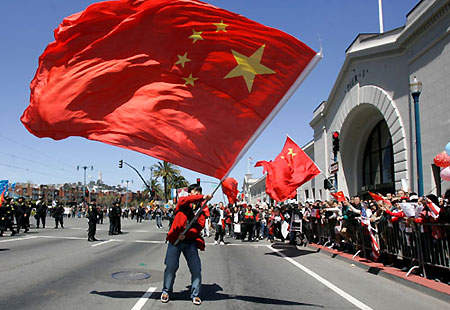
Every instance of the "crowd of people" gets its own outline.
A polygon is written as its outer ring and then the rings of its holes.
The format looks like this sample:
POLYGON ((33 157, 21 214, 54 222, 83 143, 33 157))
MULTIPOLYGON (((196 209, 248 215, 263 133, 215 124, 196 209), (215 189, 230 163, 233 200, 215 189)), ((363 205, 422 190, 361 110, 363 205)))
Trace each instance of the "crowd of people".
MULTIPOLYGON (((54 229, 64 228, 64 218, 86 218, 92 223, 99 224, 103 224, 105 217, 108 217, 110 226, 109 235, 121 234, 121 219, 127 218, 142 223, 143 220, 148 220, 155 219, 157 228, 163 228, 162 223, 163 219, 170 219, 173 208, 162 208, 161 206, 153 205, 144 206, 142 202, 138 208, 130 207, 121 207, 120 202, 116 201, 109 207, 100 205, 94 200, 88 203, 84 201, 77 205, 73 202, 67 206, 56 200, 48 201, 42 196, 36 201, 20 197, 16 199, 6 196, 0 205, 0 238, 5 232, 10 231, 12 236, 21 233, 28 233, 33 224, 36 229, 48 227, 48 217, 54 219, 54 229)), ((96 239, 93 237, 88 239, 96 239)))
MULTIPOLYGON (((245 242, 255 242, 266 239, 272 242, 276 240, 298 245, 314 243, 350 253, 361 252, 364 257, 382 261, 388 264, 400 256, 410 262, 419 261, 423 263, 450 268, 449 242, 450 226, 450 188, 441 198, 432 194, 422 197, 400 190, 396 194, 378 195, 379 199, 362 199, 358 196, 338 200, 322 201, 318 200, 295 204, 270 205, 264 201, 253 205, 240 202, 233 205, 221 203, 208 205, 208 214, 202 236, 214 238, 214 244, 226 245, 225 238, 239 239, 245 242), (378 254, 372 247, 371 234, 378 246, 378 254)), ((104 217, 109 217, 109 235, 121 234, 121 220, 125 218, 139 222, 155 220, 157 228, 163 228, 163 220, 168 220, 166 227, 170 228, 174 215, 174 207, 163 207, 155 204, 146 206, 142 203, 137 207, 121 207, 118 201, 108 208, 98 205, 94 202, 67 207, 56 201, 48 204, 42 196, 36 203, 21 197, 15 200, 6 196, 0 209, 0 237, 8 230, 14 235, 22 231, 26 234, 30 228, 30 218, 35 218, 37 228, 45 228, 47 216, 51 216, 55 223, 54 228, 64 228, 64 217, 86 217, 97 224, 103 224, 104 217)), ((95 236, 89 236, 89 241, 96 241, 95 236)))

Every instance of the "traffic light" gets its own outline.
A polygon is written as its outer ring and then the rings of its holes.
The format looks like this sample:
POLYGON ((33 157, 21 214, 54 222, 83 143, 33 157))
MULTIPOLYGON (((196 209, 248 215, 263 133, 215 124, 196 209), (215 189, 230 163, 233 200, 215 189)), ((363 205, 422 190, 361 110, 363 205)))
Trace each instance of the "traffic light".
POLYGON ((119 168, 123 168, 123 160, 119 160, 119 168))
POLYGON ((197 178, 196 181, 196 183, 199 187, 200 185, 200 178, 197 178))
POLYGON ((332 135, 333 152, 333 153, 336 158, 338 151, 339 153, 339 132, 335 131, 332 135))
POLYGON ((155 189, 151 189, 151 198, 154 199, 155 199, 156 193, 155 189))
POLYGON ((85 197, 89 197, 89 190, 87 189, 85 189, 85 197))
POLYGON ((327 178, 325 178, 324 181, 324 189, 329 190, 333 188, 332 182, 327 178))

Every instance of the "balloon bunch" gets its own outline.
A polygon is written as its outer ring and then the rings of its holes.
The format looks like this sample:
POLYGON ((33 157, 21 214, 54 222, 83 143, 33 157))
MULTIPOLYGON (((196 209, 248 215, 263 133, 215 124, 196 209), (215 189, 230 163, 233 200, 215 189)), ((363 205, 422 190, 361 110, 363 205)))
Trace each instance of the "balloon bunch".
POLYGON ((444 151, 443 152, 436 155, 434 159, 434 164, 444 169, 441 170, 440 175, 443 180, 450 181, 450 141, 446 146, 444 151))

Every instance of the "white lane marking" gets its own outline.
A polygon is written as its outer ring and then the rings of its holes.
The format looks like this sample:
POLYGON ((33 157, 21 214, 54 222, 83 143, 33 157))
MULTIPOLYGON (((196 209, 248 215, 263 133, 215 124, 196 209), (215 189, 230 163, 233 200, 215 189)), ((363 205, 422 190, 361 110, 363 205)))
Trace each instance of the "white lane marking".
POLYGON ((314 278, 326 286, 345 299, 359 308, 365 310, 373 310, 371 308, 355 298, 339 288, 330 282, 296 261, 289 257, 288 257, 277 249, 275 249, 269 245, 267 245, 268 248, 276 253, 294 265, 314 278))
POLYGON ((85 237, 78 237, 62 236, 51 236, 41 235, 36 237, 41 238, 51 238, 62 239, 79 240, 87 240, 87 238, 85 237))
MULTIPOLYGON (((96 246, 104 244, 110 242, 119 242, 138 243, 159 244, 163 244, 168 243, 164 240, 136 240, 116 239, 110 239, 94 244, 90 246, 96 246)), ((255 247, 253 248, 262 247, 266 247, 269 245, 261 244, 256 244, 252 243, 242 244, 238 243, 236 244, 228 243, 225 245, 215 245, 212 243, 205 243, 213 247, 224 247, 228 246, 249 247, 255 247)), ((61 236, 39 235, 40 236, 27 237, 30 238, 49 238, 75 240, 87 240, 86 237, 81 237, 61 236)), ((9 240, 0 241, 0 242, 4 242, 12 240, 20 240, 18 239, 11 239, 9 240)), ((25 237, 21 239, 26 239, 25 237)))
POLYGON ((138 310, 142 309, 142 308, 153 293, 156 289, 156 287, 150 287, 138 301, 131 310, 138 310))
POLYGON ((114 241, 112 240, 107 240, 99 243, 93 244, 92 243, 91 247, 94 247, 108 243, 114 241))
MULTIPOLYGON (((156 233, 165 234, 168 232, 166 231, 160 231, 142 230, 134 230, 130 229, 132 230, 124 230, 127 232, 131 232, 148 233, 156 233)), ((87 230, 86 228, 74 227, 65 227, 65 229, 70 230, 87 230)), ((98 228, 95 230, 100 231, 109 231, 109 229, 98 229, 98 228)))
POLYGON ((32 236, 28 237, 20 237, 11 239, 3 240, 0 241, 1 243, 8 242, 16 241, 25 240, 31 239, 38 238, 38 236, 32 236))

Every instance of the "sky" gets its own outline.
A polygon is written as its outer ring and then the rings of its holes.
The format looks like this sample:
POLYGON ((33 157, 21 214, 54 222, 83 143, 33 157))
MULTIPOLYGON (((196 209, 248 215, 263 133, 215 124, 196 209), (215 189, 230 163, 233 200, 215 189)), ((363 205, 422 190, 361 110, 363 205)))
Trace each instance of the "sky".
MULTIPOLYGON (((29 86, 38 66, 38 58, 48 44, 54 40, 53 31, 64 18, 82 10, 96 1, 90 0, 23 0, 19 1, 2 1, 2 17, 0 21, 0 169, 0 179, 7 179, 11 182, 31 182, 37 184, 55 184, 83 181, 84 169, 77 170, 77 166, 93 166, 93 170, 87 169, 86 181, 97 180, 100 172, 104 183, 117 186, 124 181, 129 180, 129 189, 134 191, 143 189, 143 184, 135 172, 126 167, 118 169, 118 161, 122 159, 140 170, 157 163, 157 159, 135 152, 78 137, 56 141, 49 138, 38 138, 27 131, 19 119, 29 103, 30 90, 29 86)), ((316 51, 322 46, 324 57, 230 173, 239 183, 240 189, 249 166, 249 157, 253 158, 250 167, 250 173, 257 178, 262 176, 262 168, 254 168, 254 163, 259 160, 271 160, 281 151, 287 134, 301 147, 313 139, 313 131, 309 125, 314 109, 323 101, 327 99, 345 59, 345 51, 359 33, 379 33, 378 0, 206 0, 205 2, 242 15, 265 25, 279 29, 297 38, 316 51)), ((384 31, 388 31, 404 25, 409 12, 420 0, 383 0, 384 31)), ((200 176, 205 193, 212 192, 217 179, 181 168, 182 174, 192 183, 200 176)), ((150 170, 146 169, 143 174, 147 180, 150 176, 150 170)), ((214 200, 223 200, 220 190, 214 200)))

